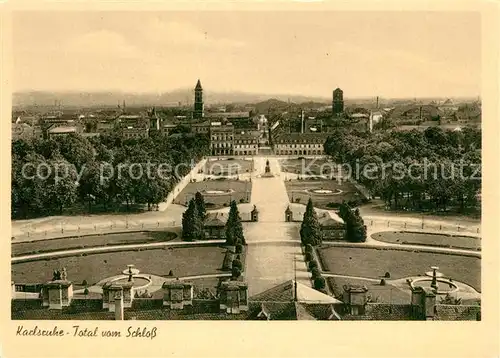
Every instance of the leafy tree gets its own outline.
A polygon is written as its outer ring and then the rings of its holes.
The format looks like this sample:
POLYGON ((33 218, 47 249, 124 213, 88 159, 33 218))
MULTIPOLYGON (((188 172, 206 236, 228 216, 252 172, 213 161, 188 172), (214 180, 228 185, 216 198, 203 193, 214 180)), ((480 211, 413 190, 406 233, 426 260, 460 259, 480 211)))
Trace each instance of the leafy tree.
POLYGON ((47 201, 47 206, 58 210, 61 215, 63 211, 63 208, 72 205, 77 199, 77 176, 76 169, 68 162, 64 160, 54 160, 49 163, 50 176, 46 179, 47 201))
POLYGON ((321 230, 317 216, 313 206, 312 200, 309 198, 306 208, 301 226, 300 232, 301 240, 304 245, 311 244, 309 245, 316 246, 321 244, 321 230))
POLYGON ((226 243, 229 245, 241 244, 245 244, 245 240, 242 227, 241 220, 237 206, 236 201, 231 201, 229 213, 225 228, 226 234, 226 243))

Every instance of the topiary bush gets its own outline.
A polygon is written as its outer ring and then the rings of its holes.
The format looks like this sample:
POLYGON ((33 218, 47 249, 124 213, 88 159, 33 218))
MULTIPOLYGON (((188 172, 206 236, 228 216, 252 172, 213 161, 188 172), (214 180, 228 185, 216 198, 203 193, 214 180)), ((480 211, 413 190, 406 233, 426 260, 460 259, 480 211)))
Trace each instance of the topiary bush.
POLYGON ((232 264, 232 268, 238 268, 241 272, 242 268, 242 262, 238 259, 234 259, 236 260, 233 260, 232 264))
POLYGON ((311 260, 308 265, 309 269, 311 270, 315 268, 318 268, 318 264, 317 263, 315 260, 311 260))
POLYGON ((82 286, 88 286, 87 280, 84 279, 82 282, 82 286))
POLYGON ((238 254, 242 253, 243 249, 243 245, 239 244, 237 244, 235 248, 236 253, 238 254))
POLYGON ((241 271, 238 267, 234 267, 233 265, 232 272, 232 278, 235 279, 239 278, 241 275, 241 271))
POLYGON ((173 272, 174 271, 170 270, 168 276, 174 276, 173 272))
POLYGON ((380 284, 381 286, 385 286, 386 284, 386 283, 385 279, 381 279, 380 284))
POLYGON ((314 279, 314 287, 316 290, 320 290, 324 289, 326 285, 326 282, 324 278, 325 277, 319 276, 314 279))
POLYGON ((389 272, 386 272, 384 276, 386 278, 390 278, 391 276, 389 272))
POLYGON ((310 252, 306 252, 305 255, 305 261, 307 262, 311 262, 309 261, 313 260, 313 257, 311 253, 310 252))
POLYGON ((88 295, 89 293, 89 292, 88 288, 85 288, 83 292, 85 294, 83 295, 88 295))
POLYGON ((314 268, 311 270, 312 276, 312 278, 315 279, 317 277, 321 276, 321 274, 318 268, 314 268))

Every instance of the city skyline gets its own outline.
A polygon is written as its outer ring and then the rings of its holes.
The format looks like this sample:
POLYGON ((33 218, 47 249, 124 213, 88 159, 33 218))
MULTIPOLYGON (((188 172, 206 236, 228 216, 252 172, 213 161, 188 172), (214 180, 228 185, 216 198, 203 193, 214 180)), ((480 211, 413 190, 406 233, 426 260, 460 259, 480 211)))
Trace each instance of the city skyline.
POLYGON ((192 87, 199 77, 207 91, 285 94, 328 98, 336 87, 343 88, 346 97, 477 97, 481 91, 481 43, 480 14, 471 12, 407 12, 327 12, 289 13, 278 17, 276 13, 220 12, 202 13, 198 12, 128 13, 124 12, 32 13, 15 13, 13 20, 13 88, 14 92, 31 91, 83 91, 87 92, 116 91, 144 93, 165 92, 192 87))

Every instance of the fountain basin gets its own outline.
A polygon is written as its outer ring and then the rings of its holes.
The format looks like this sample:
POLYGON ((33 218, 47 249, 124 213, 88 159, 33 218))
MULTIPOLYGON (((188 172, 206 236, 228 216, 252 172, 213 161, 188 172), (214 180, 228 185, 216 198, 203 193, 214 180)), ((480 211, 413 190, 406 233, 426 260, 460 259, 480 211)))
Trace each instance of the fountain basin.
POLYGON ((200 193, 203 195, 209 196, 226 195, 230 194, 234 192, 234 190, 230 189, 226 190, 204 190, 200 193))
POLYGON ((306 192, 317 195, 337 195, 342 193, 343 191, 339 189, 332 190, 330 189, 307 189, 306 192))
MULTIPOLYGON (((459 288, 455 283, 447 279, 437 278, 436 280, 438 284, 438 290, 434 292, 439 295, 444 295, 453 293, 458 292, 459 288)), ((419 287, 432 290, 431 284, 432 282, 432 277, 418 278, 413 280, 410 284, 412 288, 419 287)))

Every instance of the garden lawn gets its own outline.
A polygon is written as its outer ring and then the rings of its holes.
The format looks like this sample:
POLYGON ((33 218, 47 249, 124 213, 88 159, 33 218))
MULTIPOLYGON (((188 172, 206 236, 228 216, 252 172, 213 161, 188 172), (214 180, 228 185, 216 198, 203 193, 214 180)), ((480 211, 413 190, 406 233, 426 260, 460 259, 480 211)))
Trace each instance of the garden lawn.
POLYGON ((12 243, 12 256, 16 256, 55 251, 83 248, 105 246, 112 245, 135 244, 171 241, 178 237, 177 233, 169 231, 151 231, 149 232, 137 232, 101 235, 93 235, 78 237, 73 237, 54 239, 39 240, 31 242, 12 243))
POLYGON ((320 175, 333 173, 337 173, 338 167, 336 163, 330 162, 325 159, 287 159, 280 161, 281 171, 290 173, 306 175, 320 175))
POLYGON ((156 249, 137 251, 125 251, 110 253, 90 254, 86 256, 77 256, 13 264, 11 265, 12 281, 20 283, 42 283, 52 279, 53 270, 66 267, 68 279, 76 285, 80 285, 84 279, 91 285, 107 277, 118 275, 131 263, 143 274, 150 274, 167 277, 171 269, 174 276, 186 276, 222 273, 221 269, 224 256, 225 248, 216 246, 208 246, 206 247, 193 247, 156 249))
POLYGON ((245 203, 249 201, 251 196, 252 184, 250 181, 229 180, 220 179, 222 180, 208 180, 197 182, 192 182, 187 185, 175 199, 175 203, 183 205, 187 205, 190 200, 195 197, 196 192, 200 192, 203 194, 207 209, 218 209, 224 207, 229 206, 231 200, 234 200, 238 203, 245 203), (204 192, 209 190, 218 190, 225 192, 222 194, 208 194, 204 192))
POLYGON ((423 275, 433 266, 438 266, 440 271, 447 277, 466 283, 479 291, 481 290, 481 262, 480 258, 437 253, 418 252, 364 248, 330 247, 325 247, 318 250, 325 270, 335 274, 348 275, 375 278, 382 278, 385 272, 389 272, 392 279, 412 276, 423 275))
POLYGON ((481 238, 462 236, 453 236, 441 234, 432 234, 428 233, 388 231, 386 232, 376 233, 372 235, 372 238, 376 240, 390 243, 411 244, 434 246, 468 249, 477 250, 481 248, 481 238))
POLYGON ((223 160, 211 160, 207 161, 203 169, 203 173, 210 175, 235 175, 239 174, 248 173, 252 171, 252 165, 253 161, 249 160, 237 159, 227 159, 223 160))
POLYGON ((352 183, 347 181, 327 180, 290 180, 285 182, 287 192, 290 202, 306 204, 310 197, 313 200, 314 206, 318 208, 327 209, 337 208, 343 201, 361 201, 363 197, 352 183), (316 190, 318 189, 331 190, 335 193, 329 194, 315 194, 310 192, 309 190, 316 190), (342 193, 335 194, 341 189, 342 193))

